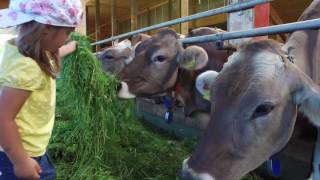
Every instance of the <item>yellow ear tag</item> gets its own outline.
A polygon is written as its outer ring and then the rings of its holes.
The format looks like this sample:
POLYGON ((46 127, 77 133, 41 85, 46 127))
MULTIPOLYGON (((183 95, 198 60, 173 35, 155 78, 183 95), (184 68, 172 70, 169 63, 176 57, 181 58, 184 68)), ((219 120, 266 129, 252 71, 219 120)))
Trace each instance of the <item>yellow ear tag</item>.
POLYGON ((195 69, 196 64, 196 60, 194 59, 193 59, 188 63, 187 63, 185 67, 190 70, 193 69, 195 69))
POLYGON ((210 91, 204 91, 203 98, 204 99, 210 101, 210 91))

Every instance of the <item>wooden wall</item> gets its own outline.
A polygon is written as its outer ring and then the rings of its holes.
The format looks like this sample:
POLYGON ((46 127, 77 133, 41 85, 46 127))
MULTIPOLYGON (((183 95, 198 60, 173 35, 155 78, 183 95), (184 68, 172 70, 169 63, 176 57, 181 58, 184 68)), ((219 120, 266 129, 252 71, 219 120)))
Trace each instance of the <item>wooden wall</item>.
MULTIPOLYGON (((138 28, 141 28, 156 24, 170 20, 186 16, 187 13, 180 13, 182 11, 181 7, 180 0, 170 0, 159 4, 153 7, 148 8, 141 11, 138 16, 138 28)), ((188 8, 187 12, 189 15, 208 10, 214 8, 225 6, 225 0, 188 0, 189 5, 187 6, 188 8)), ((226 25, 227 15, 225 14, 212 17, 204 18, 187 23, 188 25, 188 29, 205 26, 215 27, 217 26, 221 28, 226 29, 226 25)), ((130 18, 118 23, 118 35, 130 31, 130 18)), ((180 25, 176 25, 172 27, 178 32, 181 33, 180 25)), ((152 31, 148 34, 154 34, 157 30, 152 31)))
POLYGON ((9 4, 9 0, 1 0, 0 3, 0 9, 2 9, 7 8, 9 4))

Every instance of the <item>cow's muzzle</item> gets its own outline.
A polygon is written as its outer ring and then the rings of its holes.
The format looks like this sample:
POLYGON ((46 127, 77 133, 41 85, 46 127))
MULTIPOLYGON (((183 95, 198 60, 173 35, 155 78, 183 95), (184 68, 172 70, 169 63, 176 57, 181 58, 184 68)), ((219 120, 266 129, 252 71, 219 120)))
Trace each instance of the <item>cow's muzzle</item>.
POLYGON ((120 98, 127 99, 131 99, 137 97, 129 91, 129 88, 127 83, 122 81, 119 87, 117 88, 119 89, 118 92, 118 97, 120 98))

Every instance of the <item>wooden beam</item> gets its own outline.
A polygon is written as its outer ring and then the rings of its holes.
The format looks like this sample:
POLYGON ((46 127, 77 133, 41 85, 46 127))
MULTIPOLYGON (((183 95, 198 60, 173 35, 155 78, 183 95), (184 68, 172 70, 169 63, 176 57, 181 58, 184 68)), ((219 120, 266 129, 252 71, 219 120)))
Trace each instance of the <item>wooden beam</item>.
POLYGON ((83 13, 83 18, 80 25, 77 27, 75 31, 83 35, 86 35, 87 33, 87 11, 88 13, 87 9, 88 11, 86 4, 88 0, 81 0, 82 7, 83 13))
MULTIPOLYGON (((189 15, 189 0, 180 0, 181 6, 180 4, 181 10, 181 17, 184 17, 189 15)), ((187 22, 185 23, 183 23, 181 24, 180 33, 185 35, 188 34, 189 30, 189 23, 187 22)))
MULTIPOLYGON (((270 6, 270 13, 271 21, 272 21, 274 25, 284 24, 285 23, 278 13, 271 4, 270 6)), ((288 39, 288 35, 286 34, 279 34, 277 35, 276 36, 277 40, 279 40, 283 42, 284 42, 288 39)))
POLYGON ((117 34, 117 22, 116 13, 117 15, 116 10, 116 0, 111 0, 111 36, 113 36, 117 34))
POLYGON ((137 29, 137 22, 138 18, 136 17, 138 17, 137 8, 137 0, 130 0, 131 18, 131 31, 133 31, 137 29))
POLYGON ((284 22, 280 16, 274 8, 272 5, 270 8, 271 19, 277 24, 284 24, 284 22))
MULTIPOLYGON (((100 6, 103 7, 110 7, 111 5, 111 1, 104 0, 100 2, 100 6)), ((130 10, 130 9, 126 4, 122 4, 122 6, 119 2, 116 8, 119 9, 121 9, 130 10)), ((95 6, 95 2, 93 0, 89 0, 87 4, 87 6, 95 6)))
POLYGON ((219 24, 226 23, 228 18, 227 15, 228 14, 220 14, 218 15, 209 17, 196 20, 193 26, 191 27, 202 27, 215 25, 219 24))
MULTIPOLYGON (((197 0, 192 0, 192 5, 191 3, 192 8, 192 12, 191 13, 189 12, 191 14, 196 14, 198 10, 197 0)), ((193 20, 191 23, 192 28, 195 28, 197 23, 197 20, 193 20)))
POLYGON ((0 1, 0 9, 4 9, 9 7, 9 0, 4 0, 0 1))
POLYGON ((173 9, 172 6, 172 0, 168 0, 168 16, 169 20, 172 20, 173 19, 172 10, 173 9))
MULTIPOLYGON (((152 25, 151 22, 151 9, 148 8, 147 11, 147 19, 148 23, 147 26, 151 26, 152 25)), ((144 33, 147 33, 148 35, 152 35, 150 31, 146 32, 144 33)))
MULTIPOLYGON (((95 0, 96 6, 95 5, 96 9, 95 24, 96 37, 96 41, 99 41, 101 37, 101 29, 100 14, 100 0, 95 0)), ((100 49, 100 45, 97 45, 96 47, 96 51, 99 51, 100 49)))
POLYGON ((90 34, 88 33, 89 29, 89 25, 88 27, 90 17, 89 16, 89 8, 90 7, 86 6, 86 12, 85 10, 86 14, 86 35, 90 34))

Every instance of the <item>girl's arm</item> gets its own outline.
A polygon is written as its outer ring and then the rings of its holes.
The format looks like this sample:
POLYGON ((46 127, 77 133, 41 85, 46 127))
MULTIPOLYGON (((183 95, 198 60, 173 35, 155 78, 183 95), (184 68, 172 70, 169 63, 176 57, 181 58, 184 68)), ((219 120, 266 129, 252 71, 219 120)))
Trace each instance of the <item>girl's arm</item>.
POLYGON ((66 56, 74 51, 75 51, 77 43, 76 41, 72 41, 68 43, 67 44, 62 46, 62 47, 59 48, 59 57, 62 58, 66 56))
POLYGON ((28 156, 22 145, 15 120, 16 116, 27 99, 32 92, 24 90, 11 88, 7 87, 3 87, 2 91, 0 91, 0 145, 14 166, 16 176, 26 178, 35 179, 39 178, 40 167, 37 162, 28 156))

